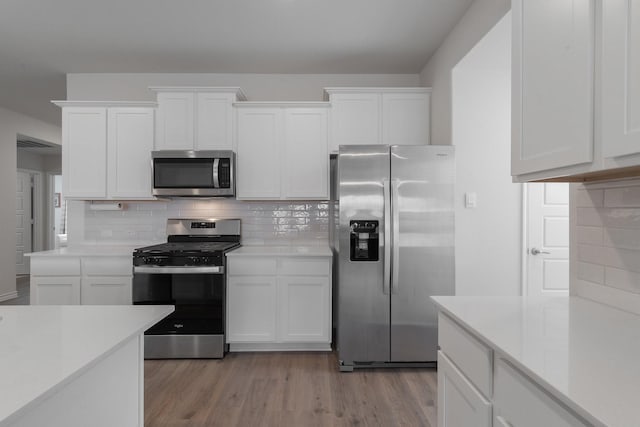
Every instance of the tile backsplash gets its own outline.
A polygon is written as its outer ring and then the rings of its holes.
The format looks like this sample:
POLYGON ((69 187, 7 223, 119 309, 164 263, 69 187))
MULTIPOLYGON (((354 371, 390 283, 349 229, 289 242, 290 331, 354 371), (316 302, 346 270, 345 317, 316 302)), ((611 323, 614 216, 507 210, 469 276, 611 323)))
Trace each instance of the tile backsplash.
POLYGON ((574 269, 577 280, 588 284, 591 288, 606 287, 634 294, 640 294, 640 180, 632 180, 607 183, 579 185, 575 194, 575 217, 573 246, 571 250, 576 251, 573 258, 576 262, 574 269))
POLYGON ((242 222, 242 245, 261 244, 284 245, 302 244, 313 245, 326 245, 328 241, 329 225, 329 202, 307 201, 294 202, 264 201, 247 202, 228 199, 208 199, 204 200, 184 199, 175 199, 170 201, 124 202, 125 208, 121 211, 112 211, 90 210, 90 203, 85 203, 85 218, 84 241, 93 243, 160 242, 166 240, 166 219, 171 218, 240 218, 242 222))

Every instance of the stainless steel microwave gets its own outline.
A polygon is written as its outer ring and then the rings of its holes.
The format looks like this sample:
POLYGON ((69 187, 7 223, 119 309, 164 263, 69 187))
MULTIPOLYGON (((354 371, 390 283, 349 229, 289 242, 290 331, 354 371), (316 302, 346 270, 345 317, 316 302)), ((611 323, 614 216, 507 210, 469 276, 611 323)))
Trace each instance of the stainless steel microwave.
POLYGON ((153 195, 160 196, 235 197, 235 155, 233 151, 222 151, 206 150, 198 151, 166 150, 166 151, 152 151, 153 173, 153 195))

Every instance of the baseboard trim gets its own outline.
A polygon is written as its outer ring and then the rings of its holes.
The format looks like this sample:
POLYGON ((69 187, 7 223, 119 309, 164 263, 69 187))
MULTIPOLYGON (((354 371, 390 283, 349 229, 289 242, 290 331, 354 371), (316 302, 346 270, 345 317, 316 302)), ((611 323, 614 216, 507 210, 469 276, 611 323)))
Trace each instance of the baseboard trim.
POLYGON ((16 291, 11 291, 11 292, 0 295, 0 302, 1 302, 17 298, 18 296, 18 292, 16 291))
POLYGON ((286 351, 317 351, 328 352, 332 351, 330 343, 229 343, 229 352, 253 352, 286 351))

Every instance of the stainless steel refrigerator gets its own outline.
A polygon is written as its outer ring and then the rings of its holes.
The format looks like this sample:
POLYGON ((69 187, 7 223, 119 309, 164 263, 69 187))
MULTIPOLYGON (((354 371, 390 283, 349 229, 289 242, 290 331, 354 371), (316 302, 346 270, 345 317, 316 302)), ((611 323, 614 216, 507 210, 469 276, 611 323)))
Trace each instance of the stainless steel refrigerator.
POLYGON ((453 146, 399 146, 367 145, 363 146, 340 146, 337 163, 338 221, 338 242, 334 246, 338 257, 337 304, 337 343, 341 372, 360 367, 426 365, 434 364, 437 359, 437 311, 429 297, 433 295, 454 295, 454 222, 453 199, 455 175, 453 146))

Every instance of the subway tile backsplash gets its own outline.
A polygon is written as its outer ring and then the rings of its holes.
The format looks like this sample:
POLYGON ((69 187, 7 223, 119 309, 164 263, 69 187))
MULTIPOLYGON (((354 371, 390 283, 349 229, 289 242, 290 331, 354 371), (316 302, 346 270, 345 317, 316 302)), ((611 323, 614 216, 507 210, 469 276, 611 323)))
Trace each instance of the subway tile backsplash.
POLYGON ((274 245, 324 245, 328 244, 329 222, 329 202, 308 201, 294 202, 289 201, 247 202, 228 199, 175 199, 168 201, 150 201, 124 202, 125 208, 121 211, 98 211, 89 209, 89 202, 85 207, 85 229, 84 240, 93 243, 160 242, 166 240, 166 219, 171 218, 238 218, 242 219, 242 244, 247 245, 269 244, 274 245))
POLYGON ((576 272, 577 278, 592 285, 603 286, 640 295, 640 180, 635 180, 613 182, 609 184, 592 184, 582 185, 577 188, 575 199, 576 206, 575 243, 571 249, 576 251, 576 272))

